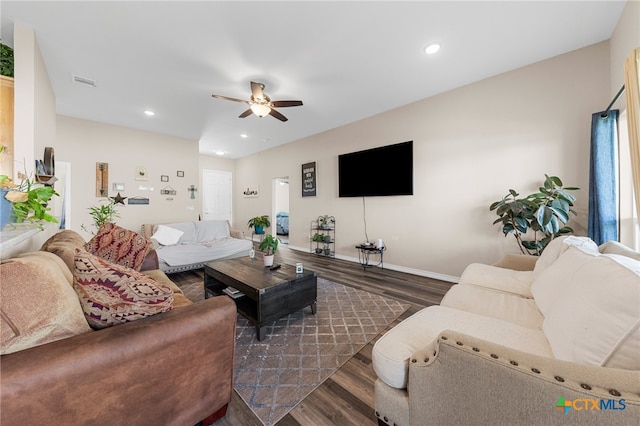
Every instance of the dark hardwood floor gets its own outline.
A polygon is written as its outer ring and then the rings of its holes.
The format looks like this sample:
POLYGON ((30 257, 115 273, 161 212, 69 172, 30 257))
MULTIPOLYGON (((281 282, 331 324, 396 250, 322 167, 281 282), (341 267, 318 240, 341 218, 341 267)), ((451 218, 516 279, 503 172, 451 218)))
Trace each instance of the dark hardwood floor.
MULTIPOLYGON (((376 377, 371 364, 371 350, 377 338, 367 345, 306 398, 279 422, 278 426, 310 425, 378 425, 374 412, 374 384, 376 377)), ((276 254, 275 262, 288 264, 303 263, 305 270, 313 270, 321 277, 349 286, 395 299, 410 304, 410 308, 395 322, 391 324, 390 328, 410 315, 426 306, 438 304, 452 283, 377 267, 364 269, 357 263, 292 250, 282 243, 276 254)), ((219 426, 261 426, 260 422, 242 400, 234 393, 226 416, 215 424, 219 426)), ((202 271, 193 271, 173 274, 169 277, 180 286, 202 279, 202 271)))

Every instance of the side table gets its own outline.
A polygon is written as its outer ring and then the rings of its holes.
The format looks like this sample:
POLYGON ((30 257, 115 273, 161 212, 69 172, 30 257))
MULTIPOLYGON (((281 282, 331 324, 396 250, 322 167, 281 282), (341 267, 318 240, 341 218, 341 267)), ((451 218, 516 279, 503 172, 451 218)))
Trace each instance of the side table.
POLYGON ((379 266, 384 269, 383 257, 386 247, 378 247, 372 244, 360 244, 355 246, 358 250, 359 256, 359 260, 364 269, 368 267, 379 266), (373 253, 373 255, 379 254, 380 260, 378 264, 374 265, 370 264, 370 257, 373 253))

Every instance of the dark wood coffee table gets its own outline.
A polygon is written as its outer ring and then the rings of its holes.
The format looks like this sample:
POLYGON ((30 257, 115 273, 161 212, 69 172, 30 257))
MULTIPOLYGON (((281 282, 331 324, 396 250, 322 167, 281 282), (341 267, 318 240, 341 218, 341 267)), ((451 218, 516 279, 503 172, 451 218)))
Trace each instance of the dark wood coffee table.
POLYGON ((263 340, 266 332, 266 325, 281 317, 300 310, 307 306, 311 307, 312 314, 316 314, 317 288, 317 276, 315 272, 306 270, 301 274, 296 274, 294 266, 282 264, 280 269, 272 271, 264 267, 261 257, 252 260, 247 257, 209 262, 204 265, 204 284, 205 298, 227 294, 223 291, 228 287, 233 287, 245 295, 234 299, 239 313, 256 325, 258 340, 263 340))

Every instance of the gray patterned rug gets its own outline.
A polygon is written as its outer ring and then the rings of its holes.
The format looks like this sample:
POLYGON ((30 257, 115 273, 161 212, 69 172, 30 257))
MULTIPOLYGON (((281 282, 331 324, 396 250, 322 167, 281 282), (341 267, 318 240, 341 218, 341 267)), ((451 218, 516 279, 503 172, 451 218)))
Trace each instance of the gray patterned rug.
MULTIPOLYGON (((276 321, 268 327, 265 339, 261 342, 257 340, 255 327, 239 314, 236 332, 236 355, 234 369, 234 388, 238 394, 265 425, 272 426, 406 310, 409 306, 400 302, 324 279, 318 277, 318 298, 316 315, 312 314, 309 307, 276 321)), ((194 300, 198 300, 197 290, 183 287, 186 295, 194 300)))

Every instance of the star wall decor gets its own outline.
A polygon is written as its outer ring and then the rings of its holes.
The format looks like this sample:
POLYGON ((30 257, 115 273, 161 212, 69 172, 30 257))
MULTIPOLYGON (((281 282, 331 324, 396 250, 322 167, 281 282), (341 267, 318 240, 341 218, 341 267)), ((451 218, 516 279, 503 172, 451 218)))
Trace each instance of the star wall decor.
POLYGON ((119 191, 115 197, 110 197, 113 201, 114 199, 115 204, 120 204, 125 205, 124 199, 125 200, 128 198, 126 197, 122 197, 119 191))

